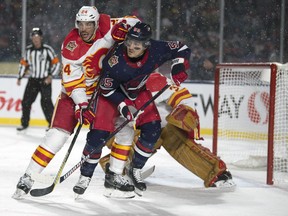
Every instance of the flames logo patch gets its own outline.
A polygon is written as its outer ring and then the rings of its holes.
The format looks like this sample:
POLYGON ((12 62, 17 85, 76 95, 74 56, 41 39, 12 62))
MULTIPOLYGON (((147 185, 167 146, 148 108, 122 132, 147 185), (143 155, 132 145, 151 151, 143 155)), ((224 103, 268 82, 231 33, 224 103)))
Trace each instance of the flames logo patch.
POLYGON ((66 46, 65 48, 72 52, 73 52, 78 45, 77 45, 76 41, 70 41, 66 46))

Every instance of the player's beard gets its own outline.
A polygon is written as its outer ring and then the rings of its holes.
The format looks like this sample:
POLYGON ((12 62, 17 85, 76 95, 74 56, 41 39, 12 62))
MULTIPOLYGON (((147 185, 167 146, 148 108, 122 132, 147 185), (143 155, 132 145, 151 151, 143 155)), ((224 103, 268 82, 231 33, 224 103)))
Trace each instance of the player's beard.
POLYGON ((83 41, 88 43, 91 42, 95 34, 95 32, 92 34, 91 35, 85 31, 81 31, 83 32, 80 32, 80 37, 81 37, 83 41))

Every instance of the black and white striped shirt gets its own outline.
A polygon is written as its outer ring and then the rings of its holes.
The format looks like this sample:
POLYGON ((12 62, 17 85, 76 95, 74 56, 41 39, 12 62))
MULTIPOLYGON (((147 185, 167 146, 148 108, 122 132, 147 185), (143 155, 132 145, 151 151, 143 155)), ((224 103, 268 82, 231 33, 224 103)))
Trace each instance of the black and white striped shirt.
POLYGON ((52 47, 46 44, 42 44, 41 48, 37 49, 32 45, 33 44, 27 46, 25 56, 21 59, 19 67, 19 73, 18 78, 21 79, 25 74, 28 69, 30 77, 35 78, 45 78, 49 75, 54 76, 58 75, 60 67, 60 64, 59 59, 56 54, 52 47))

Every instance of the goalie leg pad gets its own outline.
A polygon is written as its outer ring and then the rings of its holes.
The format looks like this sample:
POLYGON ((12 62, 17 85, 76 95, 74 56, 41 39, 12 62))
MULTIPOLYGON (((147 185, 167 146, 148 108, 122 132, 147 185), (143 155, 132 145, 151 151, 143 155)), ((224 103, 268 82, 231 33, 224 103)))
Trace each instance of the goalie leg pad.
POLYGON ((205 187, 209 187, 215 178, 224 171, 226 170, 226 164, 216 156, 212 154, 210 150, 197 143, 193 140, 187 138, 187 134, 171 124, 167 124, 167 126, 162 130, 161 137, 163 142, 162 145, 171 156, 182 165, 197 176, 203 180, 205 187))
POLYGON ((106 164, 109 163, 110 159, 110 153, 106 155, 102 157, 101 157, 98 163, 99 163, 103 171, 106 172, 106 164))

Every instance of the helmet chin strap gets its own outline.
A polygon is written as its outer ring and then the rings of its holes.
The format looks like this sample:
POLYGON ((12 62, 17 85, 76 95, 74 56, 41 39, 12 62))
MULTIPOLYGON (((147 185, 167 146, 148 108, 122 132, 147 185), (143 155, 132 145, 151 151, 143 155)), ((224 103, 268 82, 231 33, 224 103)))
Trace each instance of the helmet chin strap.
POLYGON ((89 40, 85 42, 89 43, 94 42, 95 37, 96 33, 96 29, 93 34, 89 39, 89 40))
POLYGON ((95 39, 97 28, 98 30, 99 24, 99 19, 96 23, 95 21, 95 28, 94 32, 89 40, 89 42, 93 41, 94 37, 95 39))

